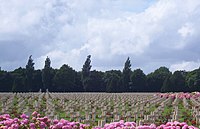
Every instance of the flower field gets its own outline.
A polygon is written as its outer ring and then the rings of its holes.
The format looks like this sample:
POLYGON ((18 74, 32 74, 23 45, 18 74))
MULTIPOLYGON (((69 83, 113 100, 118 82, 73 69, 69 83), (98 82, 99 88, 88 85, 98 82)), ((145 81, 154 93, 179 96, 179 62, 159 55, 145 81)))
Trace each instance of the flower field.
POLYGON ((133 129, 198 129, 200 125, 200 92, 188 93, 139 93, 51 93, 47 92, 45 93, 39 92, 37 93, 0 93, 0 108, 1 112, 0 119, 0 129, 64 129, 92 129, 90 128, 99 129, 112 129, 116 128, 133 129))

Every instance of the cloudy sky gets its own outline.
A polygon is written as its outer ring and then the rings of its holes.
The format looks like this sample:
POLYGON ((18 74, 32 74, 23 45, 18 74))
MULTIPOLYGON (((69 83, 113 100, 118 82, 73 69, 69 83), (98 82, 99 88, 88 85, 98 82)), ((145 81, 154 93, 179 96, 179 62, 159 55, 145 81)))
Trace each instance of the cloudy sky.
POLYGON ((52 62, 52 67, 57 68, 64 64, 68 64, 77 70, 81 70, 83 64, 87 55, 91 54, 92 65, 92 69, 101 70, 119 69, 122 70, 125 60, 130 57, 132 64, 132 69, 141 68, 145 73, 149 73, 162 66, 168 67, 171 71, 183 69, 188 71, 200 67, 200 0, 0 0, 0 67, 5 70, 13 70, 19 67, 25 67, 29 56, 32 55, 36 69, 41 69, 44 65, 45 58, 49 56, 52 62))

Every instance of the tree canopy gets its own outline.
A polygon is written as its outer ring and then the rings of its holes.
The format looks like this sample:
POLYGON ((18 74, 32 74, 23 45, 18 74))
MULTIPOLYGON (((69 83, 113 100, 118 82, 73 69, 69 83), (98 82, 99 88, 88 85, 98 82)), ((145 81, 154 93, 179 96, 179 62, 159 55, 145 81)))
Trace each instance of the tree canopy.
POLYGON ((82 71, 76 71, 70 66, 66 64, 62 65, 59 69, 55 69, 51 67, 51 61, 49 57, 47 57, 44 63, 44 68, 35 70, 34 65, 35 64, 31 56, 29 56, 28 61, 25 67, 26 68, 20 67, 12 71, 7 71, 0 69, 0 92, 35 92, 40 90, 44 91, 48 90, 54 92, 185 92, 200 91, 200 68, 196 69, 192 71, 176 71, 172 73, 168 68, 163 66, 157 69, 153 72, 146 75, 141 69, 131 70, 131 62, 129 56, 125 62, 123 70, 115 70, 103 71, 91 70, 92 66, 91 63, 91 55, 88 55, 84 63, 83 64, 82 71))

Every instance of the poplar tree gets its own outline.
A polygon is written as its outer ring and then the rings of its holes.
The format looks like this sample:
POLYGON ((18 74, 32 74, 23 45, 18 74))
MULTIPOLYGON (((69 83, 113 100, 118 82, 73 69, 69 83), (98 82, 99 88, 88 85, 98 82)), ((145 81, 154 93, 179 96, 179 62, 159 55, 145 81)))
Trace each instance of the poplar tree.
POLYGON ((51 88, 52 83, 51 70, 52 69, 51 66, 51 61, 49 57, 47 57, 45 61, 44 69, 42 71, 42 76, 43 90, 45 90, 51 88))
POLYGON ((131 65, 129 57, 128 57, 124 65, 122 76, 122 79, 123 87, 122 91, 126 92, 129 91, 130 87, 130 83, 131 83, 130 79, 131 73, 131 65))
POLYGON ((88 83, 90 79, 90 75, 91 71, 90 71, 92 66, 91 66, 90 62, 91 64, 91 58, 90 60, 91 56, 92 55, 88 55, 86 60, 83 66, 82 71, 82 77, 81 78, 84 90, 87 91, 87 90, 89 83, 88 83))
POLYGON ((29 56, 28 62, 26 66, 26 85, 27 85, 26 89, 27 91, 31 91, 32 89, 33 79, 34 67, 34 63, 32 58, 32 54, 31 56, 29 56))

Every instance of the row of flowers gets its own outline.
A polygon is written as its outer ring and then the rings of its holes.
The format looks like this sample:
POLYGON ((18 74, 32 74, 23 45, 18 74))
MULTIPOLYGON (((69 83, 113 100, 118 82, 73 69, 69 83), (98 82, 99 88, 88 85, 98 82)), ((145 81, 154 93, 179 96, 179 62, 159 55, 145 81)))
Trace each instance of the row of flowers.
MULTIPOLYGON (((33 112, 31 117, 28 116, 24 114, 20 115, 20 118, 10 118, 12 117, 8 114, 6 114, 0 115, 0 129, 91 129, 92 127, 90 125, 86 124, 82 124, 78 122, 70 122, 64 119, 58 120, 51 120, 47 117, 41 117, 36 111, 34 112, 33 112)), ((154 124, 148 125, 136 126, 136 123, 134 122, 125 122, 122 120, 118 122, 108 123, 110 124, 105 124, 104 127, 94 127, 92 128, 94 129, 199 129, 193 126, 189 126, 185 123, 176 122, 169 122, 167 123, 156 127, 156 125, 154 124)))
POLYGON ((196 98, 200 97, 200 92, 185 93, 181 92, 182 93, 158 93, 154 95, 157 96, 158 96, 162 98, 173 98, 173 99, 177 98, 181 99, 185 98, 188 99, 192 98, 196 98))
POLYGON ((102 128, 94 128, 97 129, 199 129, 196 127, 187 125, 185 122, 176 122, 178 121, 172 122, 167 122, 166 124, 162 124, 162 125, 156 127, 156 125, 155 124, 147 125, 136 126, 135 122, 125 122, 122 120, 118 122, 112 122, 114 123, 107 124, 102 128))

